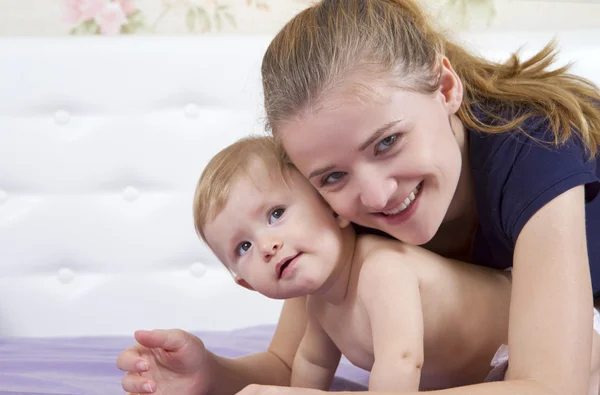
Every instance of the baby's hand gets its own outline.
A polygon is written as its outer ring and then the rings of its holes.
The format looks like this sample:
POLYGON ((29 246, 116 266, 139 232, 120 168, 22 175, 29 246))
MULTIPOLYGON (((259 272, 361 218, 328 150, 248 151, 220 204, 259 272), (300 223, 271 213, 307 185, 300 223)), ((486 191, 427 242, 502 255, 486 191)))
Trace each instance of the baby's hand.
POLYGON ((120 353, 117 360, 118 368, 127 372, 122 381, 122 387, 126 392, 135 394, 182 395, 199 395, 208 394, 212 384, 209 379, 215 376, 211 374, 212 360, 203 343, 199 338, 179 329, 168 330, 136 331, 135 336, 138 344, 127 349, 120 353))

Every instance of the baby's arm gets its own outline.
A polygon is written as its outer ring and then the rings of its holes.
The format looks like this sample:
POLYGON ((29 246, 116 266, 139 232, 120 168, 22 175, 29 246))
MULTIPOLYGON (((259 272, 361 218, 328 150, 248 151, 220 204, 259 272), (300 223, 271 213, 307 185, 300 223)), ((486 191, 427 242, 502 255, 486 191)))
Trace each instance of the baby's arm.
POLYGON ((309 313, 307 327, 295 357, 292 369, 291 386, 327 390, 330 388, 333 378, 341 357, 340 351, 323 329, 318 321, 309 313))
POLYGON ((415 274, 399 259, 398 254, 392 251, 379 251, 370 253, 361 270, 358 293, 368 313, 372 330, 374 354, 374 363, 370 374, 369 391, 418 391, 422 366, 424 361, 423 330, 423 318, 418 280, 415 274))

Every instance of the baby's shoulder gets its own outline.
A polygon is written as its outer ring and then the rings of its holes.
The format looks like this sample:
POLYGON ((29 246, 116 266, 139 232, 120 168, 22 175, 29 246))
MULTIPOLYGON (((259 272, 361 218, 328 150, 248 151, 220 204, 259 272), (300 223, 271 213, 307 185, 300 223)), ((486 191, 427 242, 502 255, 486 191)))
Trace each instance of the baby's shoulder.
POLYGON ((395 282, 410 281, 418 281, 418 271, 415 271, 412 263, 415 256, 413 250, 415 247, 401 242, 397 240, 374 235, 361 235, 357 240, 357 244, 355 252, 355 259, 360 267, 359 290, 362 286, 370 289, 380 283, 391 281, 395 282))
POLYGON ((410 255, 413 253, 413 246, 404 243, 398 240, 372 234, 362 234, 357 237, 355 252, 355 257, 363 263, 375 261, 379 261, 383 259, 392 259, 410 255))

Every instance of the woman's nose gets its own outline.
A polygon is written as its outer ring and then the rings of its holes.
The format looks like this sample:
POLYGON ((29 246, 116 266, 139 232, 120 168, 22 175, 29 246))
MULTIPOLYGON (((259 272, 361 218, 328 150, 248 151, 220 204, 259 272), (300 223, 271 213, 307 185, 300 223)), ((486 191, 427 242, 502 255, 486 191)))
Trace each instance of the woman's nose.
POLYGON ((360 199, 362 204, 368 208, 374 210, 381 210, 385 208, 389 200, 397 188, 397 183, 392 177, 378 177, 374 174, 364 176, 359 184, 360 192, 360 199))

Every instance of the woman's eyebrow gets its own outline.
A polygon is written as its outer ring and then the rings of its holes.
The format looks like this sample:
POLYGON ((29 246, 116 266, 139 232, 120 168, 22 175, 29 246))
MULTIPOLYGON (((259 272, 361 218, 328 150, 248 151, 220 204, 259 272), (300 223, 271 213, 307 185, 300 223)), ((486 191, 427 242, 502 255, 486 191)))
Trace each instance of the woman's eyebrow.
MULTIPOLYGON (((383 134, 395 125, 403 121, 403 119, 399 119, 388 123, 382 126, 375 131, 359 148, 359 152, 363 151, 383 134)), ((335 165, 328 165, 321 168, 315 170, 309 174, 308 179, 310 179, 314 177, 319 176, 335 168, 335 165)))
POLYGON ((333 165, 330 165, 317 169, 310 173, 308 179, 310 179, 314 177, 319 176, 335 168, 337 166, 333 165))
POLYGON ((393 121, 386 124, 379 128, 362 144, 360 146, 358 151, 361 152, 363 151, 375 141, 383 134, 389 130, 392 127, 398 123, 402 121, 401 119, 399 120, 393 121))

